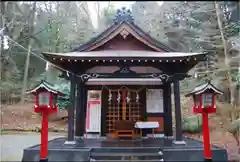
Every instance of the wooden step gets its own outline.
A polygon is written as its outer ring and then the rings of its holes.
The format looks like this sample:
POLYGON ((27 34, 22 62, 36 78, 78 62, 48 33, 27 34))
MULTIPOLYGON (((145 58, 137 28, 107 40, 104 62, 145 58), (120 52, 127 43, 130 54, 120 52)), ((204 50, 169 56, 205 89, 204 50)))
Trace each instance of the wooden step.
POLYGON ((90 162, 94 161, 97 162, 163 162, 163 159, 149 160, 97 160, 91 159, 90 162))
POLYGON ((105 162, 103 161, 110 162, 126 161, 141 162, 148 162, 146 161, 153 162, 158 161, 163 161, 163 153, 161 150, 155 149, 146 149, 148 150, 142 149, 114 149, 110 150, 109 149, 99 152, 99 150, 95 150, 90 154, 92 161, 105 162))

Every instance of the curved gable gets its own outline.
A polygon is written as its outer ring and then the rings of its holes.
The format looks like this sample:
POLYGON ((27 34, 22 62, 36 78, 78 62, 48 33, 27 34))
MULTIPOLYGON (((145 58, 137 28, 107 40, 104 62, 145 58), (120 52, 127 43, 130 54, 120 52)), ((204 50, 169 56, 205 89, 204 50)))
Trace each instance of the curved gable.
MULTIPOLYGON (((117 36, 122 38, 122 41, 118 41, 118 43, 122 42, 126 44, 133 44, 130 42, 135 40, 136 44, 142 44, 146 46, 147 46, 154 51, 158 51, 159 52, 164 51, 164 50, 158 47, 140 35, 129 25, 125 22, 122 24, 107 36, 103 39, 90 45, 86 50, 87 51, 92 51, 97 49, 102 46, 103 46, 107 43, 114 42, 111 40, 114 40, 117 36), (127 39, 132 36, 133 39, 127 39), (136 42, 137 39, 138 42, 136 42)), ((122 49, 125 50, 127 49, 122 49)), ((146 47, 145 49, 147 49, 146 47)))

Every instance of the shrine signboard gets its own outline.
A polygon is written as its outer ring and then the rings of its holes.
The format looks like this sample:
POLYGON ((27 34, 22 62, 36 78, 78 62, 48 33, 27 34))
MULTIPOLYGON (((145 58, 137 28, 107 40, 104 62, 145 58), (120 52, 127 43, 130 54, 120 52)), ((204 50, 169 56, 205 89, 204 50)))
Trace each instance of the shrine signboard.
POLYGON ((148 89, 147 92, 147 113, 162 113, 163 111, 163 90, 161 89, 148 89))

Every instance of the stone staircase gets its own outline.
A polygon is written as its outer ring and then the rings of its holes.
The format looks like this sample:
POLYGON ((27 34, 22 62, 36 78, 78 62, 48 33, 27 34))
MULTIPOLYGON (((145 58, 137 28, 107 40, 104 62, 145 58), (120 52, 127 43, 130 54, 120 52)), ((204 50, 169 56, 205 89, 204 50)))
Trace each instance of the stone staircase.
POLYGON ((163 158, 163 151, 157 148, 103 148, 100 149, 94 149, 91 151, 90 160, 90 161, 103 162, 157 162, 164 161, 163 158))

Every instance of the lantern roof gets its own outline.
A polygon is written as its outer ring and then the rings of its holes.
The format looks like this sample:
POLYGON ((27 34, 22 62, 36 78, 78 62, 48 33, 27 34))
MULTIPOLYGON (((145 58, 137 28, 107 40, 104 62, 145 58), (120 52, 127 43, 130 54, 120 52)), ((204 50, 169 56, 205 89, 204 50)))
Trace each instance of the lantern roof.
POLYGON ((207 83, 203 84, 200 85, 196 87, 189 93, 184 96, 188 97, 192 95, 197 95, 202 93, 206 91, 206 90, 210 90, 214 91, 214 93, 222 95, 223 93, 222 91, 217 88, 209 81, 207 83))
POLYGON ((33 88, 26 91, 27 94, 32 93, 36 93, 38 90, 43 89, 44 89, 52 93, 57 94, 63 96, 65 95, 61 92, 57 90, 56 89, 52 84, 44 80, 42 80, 38 85, 33 88))

